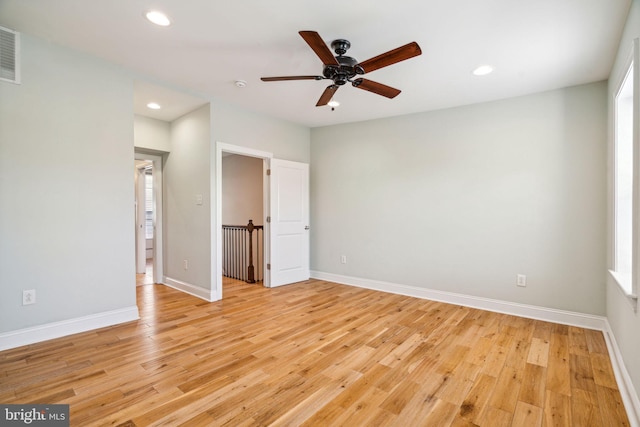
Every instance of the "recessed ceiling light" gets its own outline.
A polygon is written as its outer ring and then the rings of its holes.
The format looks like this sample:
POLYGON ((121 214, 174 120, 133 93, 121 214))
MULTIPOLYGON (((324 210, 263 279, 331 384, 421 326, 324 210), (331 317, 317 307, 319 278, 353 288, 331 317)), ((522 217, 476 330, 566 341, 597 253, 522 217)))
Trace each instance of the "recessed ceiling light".
POLYGON ((236 80, 235 83, 236 86, 240 88, 243 88, 247 86, 247 82, 243 80, 236 80))
POLYGON ((146 18, 151 22, 157 25, 162 26, 169 26, 171 23, 169 19, 164 13, 157 11, 150 11, 145 14, 146 18))
POLYGON ((151 102, 147 104, 147 106, 148 108, 156 110, 161 109, 161 107, 158 103, 152 102, 151 102))
POLYGON ((473 74, 477 76, 483 76, 491 73, 494 69, 492 66, 488 65, 482 65, 473 70, 473 74))
POLYGON ((331 107, 337 107, 341 104, 337 101, 332 100, 330 101, 329 101, 327 105, 331 107))

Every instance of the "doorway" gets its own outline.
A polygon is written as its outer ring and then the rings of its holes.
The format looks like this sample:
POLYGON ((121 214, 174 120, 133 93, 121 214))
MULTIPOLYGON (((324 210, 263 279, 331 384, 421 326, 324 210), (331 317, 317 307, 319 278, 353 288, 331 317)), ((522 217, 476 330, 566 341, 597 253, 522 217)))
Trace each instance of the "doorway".
POLYGON ((135 250, 136 268, 136 283, 138 286, 146 284, 154 284, 152 267, 153 263, 153 203, 152 196, 153 192, 152 167, 152 163, 147 160, 136 160, 135 163, 135 209, 136 213, 135 230, 136 252, 135 250))
POLYGON ((259 158, 237 154, 223 153, 222 160, 222 238, 223 242, 222 265, 222 275, 228 279, 235 279, 242 282, 261 285, 264 277, 264 224, 266 216, 264 212, 264 160, 259 158))
POLYGON ((163 270, 163 241, 162 236, 163 232, 162 221, 162 157, 135 151, 135 155, 136 221, 135 237, 136 245, 136 285, 159 283, 164 283, 163 270))
POLYGON ((224 153, 238 154, 261 159, 263 166, 263 177, 270 175, 269 179, 263 179, 263 212, 266 217, 264 223, 264 254, 265 264, 263 287, 279 286, 309 279, 309 195, 308 164, 275 159, 271 153, 245 147, 216 142, 216 215, 212 219, 212 240, 216 241, 215 251, 212 251, 212 265, 216 265, 215 289, 212 285, 211 301, 223 299, 222 232, 222 158, 224 153))
MULTIPOLYGON (((269 164, 272 154, 270 153, 238 146, 231 145, 218 142, 216 145, 216 157, 217 207, 216 218, 219 229, 222 229, 223 222, 223 190, 222 181, 223 177, 222 168, 222 159, 227 156, 234 155, 239 155, 245 157, 249 157, 261 161, 262 165, 262 187, 261 192, 262 198, 261 205, 261 209, 252 208, 255 216, 259 210, 262 218, 246 218, 253 219, 255 224, 258 219, 264 228, 263 231, 264 241, 262 245, 264 262, 262 264, 261 278, 263 277, 262 285, 266 287, 270 287, 269 280, 269 276, 266 269, 266 264, 269 257, 269 225, 266 220, 266 212, 268 212, 268 180, 264 179, 269 168, 269 164)), ((223 274, 224 270, 222 261, 223 257, 222 253, 223 245, 221 233, 216 233, 216 253, 212 261, 215 262, 217 274, 216 281, 216 299, 222 299, 223 295, 223 274)))

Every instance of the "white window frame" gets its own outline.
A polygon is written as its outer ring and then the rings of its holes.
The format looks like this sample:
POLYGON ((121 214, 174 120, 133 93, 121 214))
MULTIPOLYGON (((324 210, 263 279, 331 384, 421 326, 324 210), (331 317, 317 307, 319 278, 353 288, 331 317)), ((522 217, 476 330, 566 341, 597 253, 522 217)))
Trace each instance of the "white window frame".
POLYGON ((639 119, 640 115, 640 79, 639 42, 637 38, 633 42, 633 49, 626 62, 622 73, 618 78, 618 85, 612 102, 614 114, 613 119, 613 194, 612 198, 613 206, 613 256, 610 274, 620 289, 627 297, 636 311, 637 304, 638 275, 640 271, 640 253, 639 249, 640 239, 639 227, 640 223, 640 125, 639 119), (619 250, 619 235, 621 226, 618 222, 618 207, 619 171, 618 167, 619 139, 618 125, 619 121, 619 106, 618 102, 627 83, 633 84, 631 145, 632 145, 631 210, 630 230, 623 230, 631 233, 631 247, 628 262, 628 271, 622 271, 619 250))

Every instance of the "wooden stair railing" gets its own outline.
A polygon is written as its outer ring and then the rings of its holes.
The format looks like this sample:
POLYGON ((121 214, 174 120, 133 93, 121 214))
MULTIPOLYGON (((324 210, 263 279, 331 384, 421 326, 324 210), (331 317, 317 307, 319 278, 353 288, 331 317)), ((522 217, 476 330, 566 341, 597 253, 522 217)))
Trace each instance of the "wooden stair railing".
POLYGON ((248 283, 255 283, 263 280, 263 260, 264 256, 263 241, 263 230, 265 228, 261 225, 254 225, 251 218, 246 226, 237 225, 223 225, 223 274, 224 276, 244 281, 248 283), (254 261, 257 265, 257 269, 255 268, 254 261))

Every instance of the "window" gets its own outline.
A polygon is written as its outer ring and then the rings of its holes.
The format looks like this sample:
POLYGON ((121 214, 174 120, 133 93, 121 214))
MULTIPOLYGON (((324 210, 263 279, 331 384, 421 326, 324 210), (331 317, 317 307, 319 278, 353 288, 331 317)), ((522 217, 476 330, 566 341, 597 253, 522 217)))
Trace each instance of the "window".
POLYGON ((638 275, 640 273, 638 261, 640 256, 637 252, 640 241, 640 200, 634 200, 638 191, 638 180, 640 176, 640 164, 637 159, 639 134, 638 109, 639 101, 638 96, 640 92, 637 79, 639 62, 638 57, 639 49, 638 38, 633 42, 633 55, 629 57, 624 75, 621 75, 620 82, 614 100, 614 108, 613 139, 614 143, 613 162, 613 176, 614 180, 613 197, 613 228, 613 260, 611 274, 619 286, 632 301, 635 309, 638 275))
POLYGON ((632 62, 615 97, 615 128, 614 163, 615 161, 614 192, 615 231, 614 238, 615 243, 614 250, 614 268, 616 279, 626 293, 631 294, 632 270, 632 249, 633 189, 633 64, 632 62))

